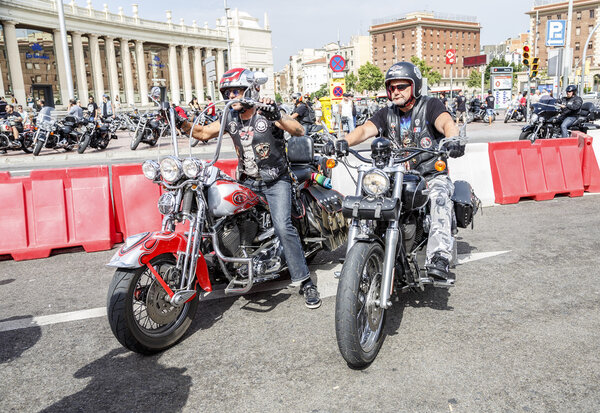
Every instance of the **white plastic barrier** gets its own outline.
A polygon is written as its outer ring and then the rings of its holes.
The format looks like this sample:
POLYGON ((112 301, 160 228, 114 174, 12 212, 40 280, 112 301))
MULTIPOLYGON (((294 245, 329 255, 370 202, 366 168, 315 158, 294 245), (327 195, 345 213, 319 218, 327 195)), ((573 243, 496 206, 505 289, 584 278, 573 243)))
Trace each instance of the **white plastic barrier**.
MULTIPOLYGON (((449 166, 450 176, 453 181, 464 180, 470 183, 474 190, 476 195, 480 198, 483 206, 490 206, 495 204, 495 199, 487 143, 473 143, 466 146, 465 156, 458 158, 449 160, 449 166)), ((333 188, 344 195, 354 195, 356 186, 352 178, 356 179, 357 173, 356 169, 350 169, 351 177, 347 170, 343 165, 339 164, 333 171, 332 176, 332 182, 333 188)), ((349 161, 352 165, 359 165, 360 162, 350 154, 349 161)))
POLYGON ((600 159, 600 130, 588 130, 587 135, 591 136, 593 139, 592 146, 597 159, 600 159))

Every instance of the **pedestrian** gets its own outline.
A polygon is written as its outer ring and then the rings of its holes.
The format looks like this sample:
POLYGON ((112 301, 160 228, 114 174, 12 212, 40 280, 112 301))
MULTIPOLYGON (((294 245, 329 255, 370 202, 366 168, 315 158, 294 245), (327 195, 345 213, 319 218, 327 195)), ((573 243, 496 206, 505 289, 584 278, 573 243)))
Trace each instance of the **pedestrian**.
POLYGON ((83 117, 83 110, 77 103, 78 101, 74 99, 70 99, 69 102, 69 109, 67 115, 72 116, 74 116, 78 121, 82 119, 83 117))
POLYGON ((315 97, 313 107, 315 111, 316 123, 316 124, 320 124, 321 123, 322 115, 323 115, 322 110, 322 105, 320 101, 317 97, 315 97))
POLYGON ((190 102, 189 101, 189 105, 192 111, 197 112, 201 111, 201 108, 198 101, 198 98, 194 96, 192 96, 192 98, 190 102))
POLYGON ((27 111, 25 110, 24 109, 22 105, 17 105, 17 111, 21 117, 24 125, 29 123, 29 117, 27 111))
POLYGON ((32 95, 30 93, 27 98, 27 105, 32 111, 35 110, 35 103, 32 95))
MULTIPOLYGON (((421 95, 422 79, 421 71, 414 64, 407 62, 398 62, 391 66, 385 76, 385 86, 391 105, 380 110, 372 117, 352 132, 336 142, 336 149, 343 154, 347 154, 349 146, 357 145, 372 137, 381 135, 392 140, 400 147, 437 148, 441 139, 445 137, 456 137, 459 131, 441 100, 421 95)), ((415 169, 427 180, 428 196, 431 207, 431 223, 426 253, 427 257, 426 267, 429 277, 440 280, 450 280, 449 266, 455 241, 452 232, 452 220, 453 203, 451 197, 455 188, 446 171, 438 172, 435 167, 438 156, 426 155, 415 159, 418 163, 410 165, 411 169, 415 169)), ((464 154, 465 146, 455 142, 448 145, 450 157, 458 157, 464 154)))
POLYGON ((88 101, 87 109, 89 118, 92 120, 96 119, 98 115, 98 105, 96 104, 93 96, 89 96, 88 101))
POLYGON ((539 102, 541 98, 541 93, 539 89, 534 92, 536 93, 531 96, 531 104, 534 104, 539 103, 539 102))
POLYGON ((5 119, 6 117, 6 108, 8 104, 3 96, 0 96, 0 119, 5 119))
POLYGON ((342 129, 349 133, 355 129, 352 111, 353 106, 348 94, 344 92, 342 101, 339 105, 339 112, 341 115, 341 125, 342 129))
POLYGON ((495 106, 495 99, 493 95, 491 90, 488 90, 488 95, 486 98, 486 113, 488 117, 489 126, 491 126, 492 122, 493 122, 495 106))
POLYGON ((102 98, 101 111, 101 116, 102 118, 106 118, 112 116, 114 113, 114 107, 108 95, 104 94, 102 98))
POLYGON ((121 107, 120 97, 117 93, 114 98, 113 103, 115 113, 121 112, 120 111, 121 107))
MULTIPOLYGON (((239 102, 234 104, 231 111, 223 114, 223 122, 227 125, 225 130, 232 138, 238 158, 239 181, 256 193, 266 197, 271 213, 273 227, 281 243, 293 285, 299 285, 304 296, 306 306, 312 309, 317 308, 322 304, 316 285, 311 278, 298 233, 291 220, 291 181, 285 147, 284 130, 294 136, 304 136, 304 129, 297 120, 279 111, 275 102, 268 98, 259 99, 259 87, 252 84, 252 72, 246 69, 234 69, 225 73, 220 82, 220 90, 225 100, 240 98, 247 95, 251 98, 273 107, 273 111, 260 111, 253 107, 245 107, 239 102)), ((217 120, 206 126, 196 125, 191 133, 194 138, 204 141, 217 137, 221 127, 221 121, 217 120)), ((190 133, 191 123, 177 115, 175 125, 186 133, 190 133)))
POLYGON ((464 94, 463 90, 460 90, 456 99, 456 124, 458 127, 459 121, 462 117, 463 124, 467 124, 466 102, 466 98, 464 94))
POLYGON ((206 110, 207 115, 211 117, 212 120, 216 120, 217 116, 216 115, 216 107, 214 103, 212 102, 212 98, 211 96, 207 96, 207 103, 205 108, 206 110))

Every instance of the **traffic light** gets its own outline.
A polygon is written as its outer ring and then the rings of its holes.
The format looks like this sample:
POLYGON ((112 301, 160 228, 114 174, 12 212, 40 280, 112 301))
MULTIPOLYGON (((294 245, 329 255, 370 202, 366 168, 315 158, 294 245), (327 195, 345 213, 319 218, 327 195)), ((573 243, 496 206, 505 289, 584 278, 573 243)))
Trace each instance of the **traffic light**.
POLYGON ((530 73, 530 77, 535 78, 538 74, 539 58, 538 57, 534 57, 532 60, 531 70, 530 73))
POLYGON ((530 63, 530 50, 529 46, 525 45, 522 49, 522 64, 528 67, 529 67, 530 63))

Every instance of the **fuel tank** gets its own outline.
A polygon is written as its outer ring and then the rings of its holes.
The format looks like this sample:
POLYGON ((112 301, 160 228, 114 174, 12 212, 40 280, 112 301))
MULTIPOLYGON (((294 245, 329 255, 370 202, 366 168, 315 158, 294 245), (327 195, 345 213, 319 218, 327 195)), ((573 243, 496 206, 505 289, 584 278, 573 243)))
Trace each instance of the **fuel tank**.
POLYGON ((228 180, 216 180, 208 189, 207 193, 208 203, 208 207, 211 214, 216 217, 220 217, 229 216, 249 209, 262 202, 266 204, 265 200, 250 189, 234 181, 228 180))

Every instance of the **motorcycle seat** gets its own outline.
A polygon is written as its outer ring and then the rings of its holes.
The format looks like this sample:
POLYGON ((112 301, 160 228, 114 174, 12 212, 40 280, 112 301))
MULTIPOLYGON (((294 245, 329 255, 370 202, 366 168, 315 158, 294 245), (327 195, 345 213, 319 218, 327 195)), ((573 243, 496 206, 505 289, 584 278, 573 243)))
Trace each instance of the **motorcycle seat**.
POLYGON ((296 177, 299 182, 304 182, 311 179, 312 173, 317 172, 313 165, 307 164, 292 164, 291 169, 293 173, 296 177))

